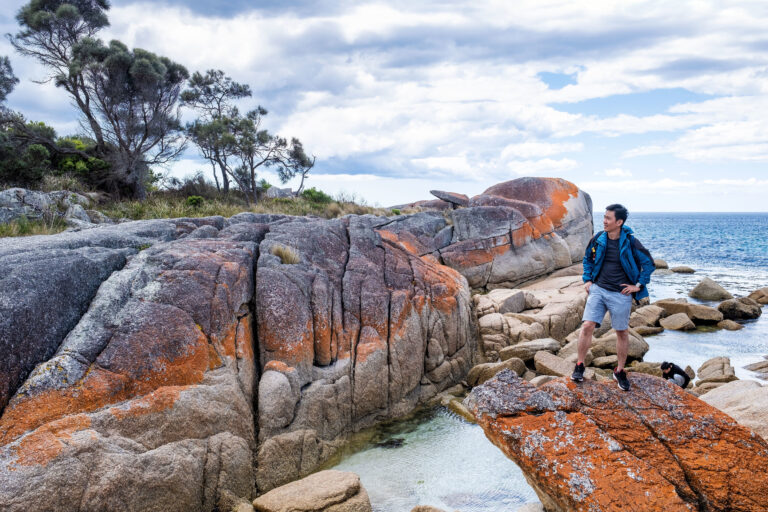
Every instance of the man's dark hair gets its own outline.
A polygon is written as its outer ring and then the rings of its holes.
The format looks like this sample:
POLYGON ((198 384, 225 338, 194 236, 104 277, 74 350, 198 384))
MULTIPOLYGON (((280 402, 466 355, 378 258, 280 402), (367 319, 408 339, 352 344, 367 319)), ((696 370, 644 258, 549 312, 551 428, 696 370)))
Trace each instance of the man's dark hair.
POLYGON ((622 225, 625 223, 628 216, 628 211, 623 205, 619 204, 612 204, 606 207, 606 211, 613 211, 615 216, 616 220, 623 220, 622 225))
POLYGON ((660 367, 661 367, 662 370, 665 370, 672 367, 672 363, 665 361, 663 362, 662 362, 660 367))

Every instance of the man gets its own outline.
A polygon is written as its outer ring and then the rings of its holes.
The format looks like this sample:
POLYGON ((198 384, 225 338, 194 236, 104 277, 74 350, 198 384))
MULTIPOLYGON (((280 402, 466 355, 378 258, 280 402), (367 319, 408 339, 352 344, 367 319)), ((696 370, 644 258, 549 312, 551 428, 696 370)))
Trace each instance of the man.
POLYGON ((571 378, 578 383, 584 379, 584 361, 591 342, 594 329, 600 326, 606 312, 610 312, 612 325, 617 335, 617 353, 618 363, 613 375, 620 389, 626 391, 630 390, 630 383, 624 370, 628 348, 628 329, 633 297, 640 300, 648 296, 647 285, 655 268, 651 254, 632 234, 632 230, 625 225, 628 214, 627 209, 619 204, 613 204, 607 207, 603 220, 604 231, 597 233, 588 243, 583 261, 583 279, 588 296, 578 343, 578 361, 571 378))
POLYGON ((688 385, 690 381, 690 377, 684 370, 674 363, 664 361, 661 365, 663 376, 666 380, 671 380, 682 388, 685 389, 688 385))

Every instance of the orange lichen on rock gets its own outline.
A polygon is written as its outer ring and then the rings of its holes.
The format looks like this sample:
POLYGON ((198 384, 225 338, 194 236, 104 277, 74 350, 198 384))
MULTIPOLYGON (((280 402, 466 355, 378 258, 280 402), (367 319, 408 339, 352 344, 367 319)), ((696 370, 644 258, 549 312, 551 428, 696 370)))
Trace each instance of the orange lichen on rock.
POLYGON ((265 364, 264 368, 264 372, 269 371, 275 371, 286 374, 295 371, 295 368, 289 366, 282 361, 278 360, 271 360, 265 364))
POLYGON ((88 429, 91 424, 90 418, 84 414, 78 414, 65 417, 47 424, 24 437, 12 450, 15 457, 15 464, 19 466, 46 465, 63 451, 67 442, 75 432, 88 429))
POLYGON ((510 239, 509 235, 502 235, 502 236, 478 240, 468 240, 451 245, 445 250, 442 253, 444 259, 450 259, 452 267, 460 270, 479 266, 493 261, 495 257, 505 253, 510 250, 510 239))
POLYGON ((252 315, 248 314, 239 320, 236 335, 236 358, 252 362, 254 359, 254 348, 252 315))
MULTIPOLYGON (((559 178, 521 178, 495 185, 484 191, 482 195, 498 196, 506 198, 535 204, 540 208, 555 228, 560 227, 568 212, 566 202, 579 194, 578 187, 572 183, 559 178)), ((537 226, 536 227, 540 232, 544 233, 552 230, 537 226)))
POLYGON ((768 511, 768 443, 714 408, 659 378, 638 374, 631 374, 632 389, 625 393, 608 383, 585 382, 577 384, 565 379, 557 379, 537 389, 507 370, 474 390, 466 401, 490 440, 519 465, 544 502, 551 502, 563 510, 612 510, 629 503, 636 510, 768 511))
POLYGON ((424 252, 426 252, 415 236, 409 233, 405 232, 397 234, 387 230, 379 230, 377 231, 384 241, 390 242, 405 251, 412 254, 418 255, 424 252))
POLYGON ((357 346, 356 355, 357 364, 364 363, 369 357, 371 355, 379 351, 387 352, 387 342, 379 336, 375 329, 366 326, 362 330, 360 340, 357 346))
POLYGON ((189 388, 189 386, 165 386, 154 391, 140 398, 133 400, 122 406, 109 408, 109 412, 118 419, 134 418, 148 414, 161 412, 172 408, 175 403, 178 399, 182 390, 189 388))
POLYGON ((529 243, 532 238, 535 238, 533 228, 530 223, 526 223, 516 230, 512 231, 512 244, 517 248, 521 247, 526 244, 529 243))
POLYGON ((108 405, 145 394, 163 386, 196 384, 202 381, 204 372, 209 368, 209 352, 207 339, 203 333, 187 324, 185 328, 177 324, 176 339, 161 338, 149 328, 152 318, 143 318, 147 331, 135 332, 115 340, 118 346, 109 345, 81 380, 68 388, 48 390, 18 397, 11 402, 0 419, 0 445, 7 444, 24 433, 67 415, 94 411, 108 405), (163 343, 173 345, 173 347, 164 347, 163 343))

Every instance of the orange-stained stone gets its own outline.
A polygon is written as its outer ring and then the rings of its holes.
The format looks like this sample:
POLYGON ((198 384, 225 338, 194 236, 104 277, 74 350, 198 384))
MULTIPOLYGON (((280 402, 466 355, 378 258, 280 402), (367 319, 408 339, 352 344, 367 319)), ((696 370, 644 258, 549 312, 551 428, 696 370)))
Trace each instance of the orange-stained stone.
POLYGON ((387 342, 376 334, 375 330, 368 328, 364 328, 362 331, 361 338, 357 346, 356 352, 357 356, 356 363, 360 364, 365 362, 371 354, 380 351, 387 351, 387 342))
POLYGON ((289 366, 282 361, 276 360, 270 360, 264 367, 264 371, 276 371, 282 373, 289 373, 296 370, 294 368, 289 366))
POLYGON ((614 383, 575 382, 561 378, 537 388, 506 370, 472 391, 466 402, 477 418, 487 437, 521 468, 536 490, 563 510, 614 510, 627 505, 631 510, 654 511, 683 510, 757 512, 768 512, 768 443, 721 412, 662 379, 640 374, 630 374, 631 391, 619 391, 614 383))
POLYGON ((15 464, 19 466, 46 465, 63 451, 67 441, 71 439, 73 433, 90 428, 91 422, 90 418, 84 414, 68 416, 48 424, 24 437, 18 445, 11 449, 16 458, 15 464))
POLYGON ((387 230, 379 230, 377 231, 384 241, 394 244, 405 251, 409 253, 417 255, 425 251, 419 249, 423 249, 416 238, 416 237, 407 232, 401 233, 399 235, 387 230))
MULTIPOLYGON (((95 411, 105 406, 148 393, 162 386, 195 384, 203 381, 203 375, 209 366, 209 353, 207 340, 204 334, 198 330, 198 336, 184 354, 175 359, 157 358, 142 364, 136 360, 135 374, 129 375, 105 370, 94 363, 81 381, 68 388, 57 390, 49 390, 36 394, 18 397, 11 402, 0 418, 0 446, 9 443, 24 433, 37 428, 42 425, 68 415, 95 411)), ((126 343, 116 350, 130 351, 134 349, 130 343, 126 343)), ((141 358, 142 354, 132 353, 133 356, 141 358)))
POLYGON ((123 406, 110 408, 109 412, 118 419, 134 418, 148 414, 160 412, 170 409, 178 399, 182 390, 190 388, 187 386, 165 386, 154 391, 140 398, 131 401, 123 406))
POLYGON ((254 351, 253 328, 252 315, 248 314, 239 320, 237 329, 236 340, 236 357, 241 360, 254 361, 254 351))

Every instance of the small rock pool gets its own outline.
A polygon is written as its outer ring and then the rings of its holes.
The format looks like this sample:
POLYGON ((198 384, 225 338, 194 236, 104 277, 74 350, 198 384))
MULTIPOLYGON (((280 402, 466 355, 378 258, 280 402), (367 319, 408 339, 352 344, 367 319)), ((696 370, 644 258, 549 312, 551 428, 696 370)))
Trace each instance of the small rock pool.
POLYGON ((429 505, 449 511, 474 512, 497 512, 503 510, 513 511, 523 504, 538 502, 538 498, 526 481, 520 469, 486 438, 480 427, 469 423, 444 407, 421 410, 406 419, 382 425, 358 435, 340 455, 332 469, 356 472, 369 495, 375 512, 408 512, 417 505, 429 505))

